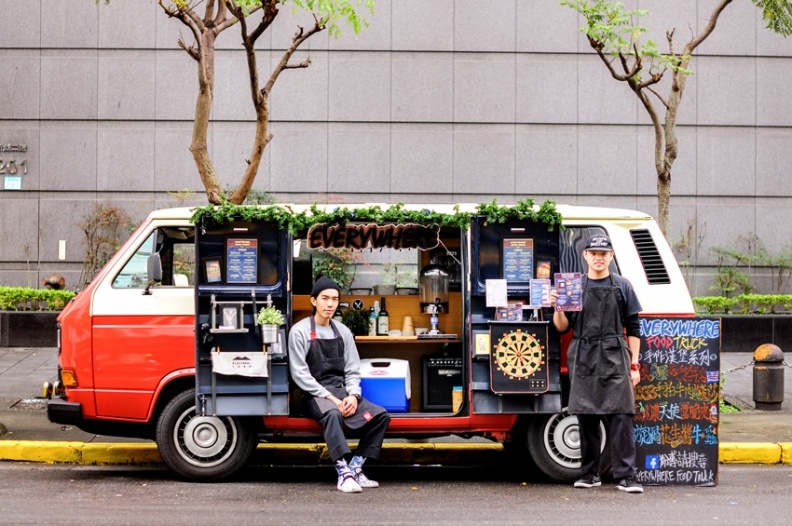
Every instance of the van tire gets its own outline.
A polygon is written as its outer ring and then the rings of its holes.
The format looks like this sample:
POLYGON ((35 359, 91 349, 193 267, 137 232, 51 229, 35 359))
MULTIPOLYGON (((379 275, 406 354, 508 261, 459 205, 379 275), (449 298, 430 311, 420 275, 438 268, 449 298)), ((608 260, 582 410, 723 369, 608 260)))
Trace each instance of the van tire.
MULTIPOLYGON (((530 454, 537 467, 547 476, 553 480, 560 482, 572 482, 581 476, 580 437, 578 422, 576 417, 568 413, 565 407, 561 413, 548 415, 539 415, 530 421, 527 431, 527 441, 530 454)), ((610 455, 604 426, 600 424, 602 439, 601 471, 603 475, 610 471, 610 455)))
POLYGON ((200 416, 196 413, 194 388, 180 393, 167 404, 159 418, 156 429, 156 442, 162 459, 169 468, 185 479, 197 481, 216 481, 228 478, 244 466, 257 446, 257 438, 248 428, 242 419, 235 417, 200 416))

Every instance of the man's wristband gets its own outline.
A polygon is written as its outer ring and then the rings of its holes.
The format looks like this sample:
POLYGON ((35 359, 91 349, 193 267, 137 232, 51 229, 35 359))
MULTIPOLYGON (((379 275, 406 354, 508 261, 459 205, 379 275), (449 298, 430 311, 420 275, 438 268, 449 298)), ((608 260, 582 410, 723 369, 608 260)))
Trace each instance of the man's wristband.
POLYGON ((631 363, 630 365, 630 369, 633 371, 640 371, 640 364, 636 363, 631 363))
POLYGON ((362 398, 360 394, 352 394, 352 396, 354 396, 358 402, 360 402, 362 398))

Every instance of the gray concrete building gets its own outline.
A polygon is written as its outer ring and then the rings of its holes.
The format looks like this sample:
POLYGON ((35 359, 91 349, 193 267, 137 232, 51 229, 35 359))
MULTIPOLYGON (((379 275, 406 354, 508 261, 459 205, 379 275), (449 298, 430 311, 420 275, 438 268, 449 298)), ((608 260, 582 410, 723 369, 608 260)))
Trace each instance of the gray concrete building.
MULTIPOLYGON (((579 30, 583 19, 556 0, 378 0, 368 29, 336 40, 323 33, 313 36, 297 55, 313 59, 309 69, 285 71, 271 96, 273 136, 254 187, 284 202, 482 202, 497 198, 503 205, 523 198, 636 209, 657 215, 652 129, 645 111, 628 88, 612 79, 579 30)), ((4 28, 0 32, 0 213, 0 285, 36 285, 53 271, 65 275, 68 287, 77 283, 86 248, 80 225, 98 203, 120 208, 138 221, 154 208, 207 202, 189 150, 197 84, 196 64, 176 44, 192 37, 180 22, 167 18, 155 1, 113 1, 107 6, 88 0, 0 0, 4 28)), ((737 0, 726 9, 714 34, 698 49, 681 107, 679 157, 673 169, 671 239, 689 268, 689 284, 694 294, 706 294, 716 259, 710 247, 733 245, 742 237, 756 236, 774 253, 792 241, 792 42, 765 29, 758 10, 749 0, 737 0)), ((218 39, 216 88, 209 147, 224 185, 237 184, 252 142, 253 116, 238 28, 231 28, 218 39)), ((706 23, 715 0, 627 1, 653 12, 644 22, 664 52, 666 31, 676 27, 677 49, 706 23)), ((261 38, 260 66, 264 77, 306 15, 284 7, 270 31, 261 38)), ((755 280, 766 289, 768 270, 757 269, 755 280)))

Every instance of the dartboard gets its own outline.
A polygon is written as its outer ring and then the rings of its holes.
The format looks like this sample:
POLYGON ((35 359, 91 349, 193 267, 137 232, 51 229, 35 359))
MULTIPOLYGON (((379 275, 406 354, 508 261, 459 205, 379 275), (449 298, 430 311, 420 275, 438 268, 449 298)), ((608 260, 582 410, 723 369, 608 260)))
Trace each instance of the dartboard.
POLYGON ((544 348, 540 343, 535 334, 528 334, 518 329, 504 333, 494 348, 494 361, 506 377, 519 380, 532 376, 543 365, 544 348))

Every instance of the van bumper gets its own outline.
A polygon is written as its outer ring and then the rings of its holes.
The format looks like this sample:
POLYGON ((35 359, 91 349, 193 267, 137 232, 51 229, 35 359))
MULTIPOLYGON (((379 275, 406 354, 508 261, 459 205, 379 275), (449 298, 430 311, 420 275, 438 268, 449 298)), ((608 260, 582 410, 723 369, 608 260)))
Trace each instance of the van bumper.
POLYGON ((58 398, 47 400, 47 415, 50 422, 59 424, 72 425, 79 425, 82 421, 82 408, 80 403, 76 402, 71 402, 58 398))

